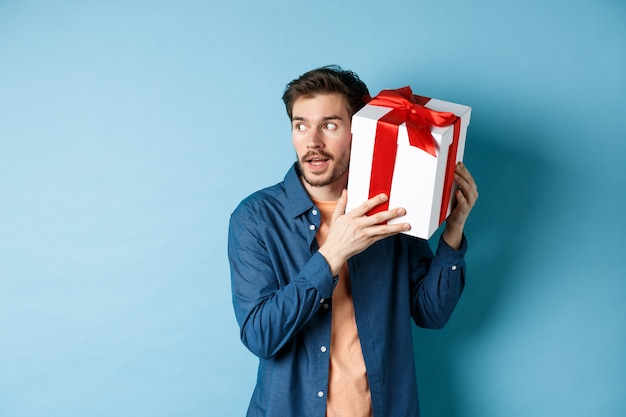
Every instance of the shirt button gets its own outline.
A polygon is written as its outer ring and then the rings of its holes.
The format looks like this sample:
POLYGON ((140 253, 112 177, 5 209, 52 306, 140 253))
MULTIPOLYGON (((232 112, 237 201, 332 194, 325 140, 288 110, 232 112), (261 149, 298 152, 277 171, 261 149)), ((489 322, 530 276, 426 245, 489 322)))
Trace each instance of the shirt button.
POLYGON ((314 229, 315 231, 316 226, 315 225, 311 225, 310 224, 309 229, 313 231, 314 229))
POLYGON ((324 297, 323 299, 322 297, 320 300, 320 303, 324 303, 325 301, 324 297))
POLYGON ((323 304, 323 308, 326 309, 330 308, 329 307, 329 305, 330 304, 327 303, 323 304))
POLYGON ((454 271, 456 271, 457 267, 458 266, 454 265, 450 268, 454 271))
POLYGON ((317 395, 321 398, 324 397, 324 392, 322 391, 318 391, 317 395))
POLYGON ((320 349, 322 353, 325 353, 327 351, 327 347, 325 346, 321 346, 321 347, 320 349))
POLYGON ((319 212, 315 209, 313 209, 312 212, 313 215, 317 215, 318 213, 319 212))

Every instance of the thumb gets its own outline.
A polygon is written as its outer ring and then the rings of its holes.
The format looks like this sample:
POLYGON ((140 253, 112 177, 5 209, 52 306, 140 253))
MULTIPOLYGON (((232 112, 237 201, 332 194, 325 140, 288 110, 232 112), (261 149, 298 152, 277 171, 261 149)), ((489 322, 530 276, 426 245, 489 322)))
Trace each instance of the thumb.
POLYGON ((334 219, 344 214, 346 209, 347 203, 347 190, 343 189, 341 194, 338 200, 337 199, 337 204, 333 214, 333 219, 334 219))

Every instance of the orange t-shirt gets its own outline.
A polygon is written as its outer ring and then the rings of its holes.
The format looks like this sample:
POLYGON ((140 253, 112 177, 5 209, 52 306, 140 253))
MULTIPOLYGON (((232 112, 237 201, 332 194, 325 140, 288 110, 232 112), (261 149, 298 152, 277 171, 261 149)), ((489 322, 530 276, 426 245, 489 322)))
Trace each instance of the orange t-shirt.
MULTIPOLYGON (((329 383, 327 399, 326 417, 372 417, 371 399, 367 375, 355 318, 348 267, 346 262, 341 268, 338 281, 332 296, 332 311, 330 349, 329 383)), ((336 201, 314 201, 321 213, 321 224, 316 236, 318 242, 320 246, 326 241, 332 214, 336 206, 336 201)))

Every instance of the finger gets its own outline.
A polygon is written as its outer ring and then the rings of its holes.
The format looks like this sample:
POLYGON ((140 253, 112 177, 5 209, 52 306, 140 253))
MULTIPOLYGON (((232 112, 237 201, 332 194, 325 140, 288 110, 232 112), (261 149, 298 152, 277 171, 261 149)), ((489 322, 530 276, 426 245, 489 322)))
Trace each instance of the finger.
POLYGON ((455 171, 464 176, 472 177, 471 176, 471 174, 469 170, 465 164, 461 161, 457 162, 455 170, 455 171))
POLYGON ((456 196, 457 204, 458 205, 462 207, 466 207, 468 204, 468 200, 466 196, 463 192, 462 189, 458 189, 456 192, 456 196))
POLYGON ((478 194, 477 192, 468 192, 459 188, 456 192, 456 196, 457 204, 461 210, 468 212, 472 209, 475 204, 478 194))
POLYGON ((369 230, 371 235, 380 238, 378 239, 398 234, 404 232, 408 231, 412 228, 409 223, 395 223, 393 224, 383 224, 371 227, 369 230))
POLYGON ((336 218, 341 215, 345 214, 345 212, 347 204, 347 190, 343 189, 339 198, 332 216, 334 220, 334 218, 336 218))
POLYGON ((367 217, 367 219, 364 223, 364 225, 375 225, 387 222, 388 221, 405 215, 407 211, 403 208, 394 208, 394 209, 382 211, 374 214, 367 217))
POLYGON ((457 201, 460 198, 466 198, 469 193, 470 193, 471 185, 464 179, 455 175, 455 180, 457 184, 458 188, 455 192, 455 196, 457 197, 457 201))
POLYGON ((454 178, 458 186, 462 191, 465 196, 471 199, 477 198, 478 193, 476 184, 468 171, 466 175, 462 175, 455 172, 454 178))
POLYGON ((357 218, 364 215, 377 206, 384 203, 388 200, 388 195, 381 193, 367 200, 367 201, 353 209, 351 213, 353 213, 357 218))
POLYGON ((474 181, 472 174, 462 162, 458 162, 455 168, 455 175, 457 175, 461 178, 462 178, 469 183, 473 183, 474 181))

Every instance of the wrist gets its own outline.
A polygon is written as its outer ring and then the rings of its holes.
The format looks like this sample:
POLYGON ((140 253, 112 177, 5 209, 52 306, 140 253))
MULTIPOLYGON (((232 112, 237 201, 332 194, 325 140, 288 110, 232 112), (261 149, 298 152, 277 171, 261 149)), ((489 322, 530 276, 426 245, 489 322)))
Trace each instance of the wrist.
POLYGON ((346 262, 340 258, 342 257, 337 256, 335 251, 330 250, 322 245, 318 251, 327 262, 331 271, 332 276, 334 277, 338 275, 342 265, 346 262))
POLYGON ((459 249, 462 243, 463 235, 463 228, 453 226, 446 224, 442 237, 446 244, 451 248, 455 250, 459 249))

